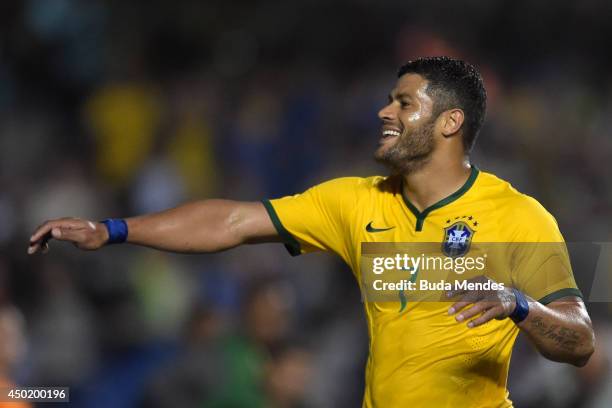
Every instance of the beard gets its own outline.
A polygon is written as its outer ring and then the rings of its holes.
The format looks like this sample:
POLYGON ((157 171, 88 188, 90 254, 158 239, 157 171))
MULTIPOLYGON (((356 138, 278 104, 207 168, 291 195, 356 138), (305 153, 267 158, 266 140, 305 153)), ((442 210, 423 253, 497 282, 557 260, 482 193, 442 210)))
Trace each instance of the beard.
POLYGON ((392 174, 410 174, 420 169, 429 161, 435 146, 433 135, 433 131, 435 123, 431 121, 414 130, 409 134, 401 134, 393 145, 385 149, 385 146, 380 146, 374 155, 376 161, 390 168, 392 174))

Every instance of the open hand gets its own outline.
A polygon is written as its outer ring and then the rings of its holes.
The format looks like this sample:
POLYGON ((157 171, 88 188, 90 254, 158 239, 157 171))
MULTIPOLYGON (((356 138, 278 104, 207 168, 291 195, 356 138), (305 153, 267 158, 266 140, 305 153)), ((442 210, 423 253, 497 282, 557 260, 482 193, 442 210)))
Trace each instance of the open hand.
MULTIPOLYGON (((481 325, 493 319, 500 320, 506 318, 512 314, 516 307, 516 298, 512 289, 505 286, 503 290, 477 290, 455 291, 448 292, 446 296, 451 297, 461 295, 461 299, 450 307, 448 311, 449 315, 453 315, 457 314, 454 318, 459 322, 468 321, 467 326, 471 328, 481 325), (469 309, 462 311, 465 307, 472 305, 469 309), (479 316, 472 320, 475 316, 479 316)), ((485 276, 480 276, 467 280, 467 282, 474 282, 483 283, 487 281, 494 282, 485 276)))
POLYGON ((94 250, 103 246, 108 240, 108 231, 104 224, 76 218, 61 218, 47 221, 38 227, 30 239, 28 250, 28 254, 32 255, 39 251, 46 253, 49 249, 48 242, 51 238, 58 240, 71 242, 77 247, 84 250, 94 250))

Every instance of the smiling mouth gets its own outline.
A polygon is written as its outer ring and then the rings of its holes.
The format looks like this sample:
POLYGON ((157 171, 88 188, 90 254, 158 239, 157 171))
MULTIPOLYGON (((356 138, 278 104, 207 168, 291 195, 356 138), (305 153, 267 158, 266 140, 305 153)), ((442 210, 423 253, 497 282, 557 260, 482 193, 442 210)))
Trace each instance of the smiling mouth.
POLYGON ((388 130, 383 130, 382 134, 382 138, 380 139, 380 143, 383 143, 389 140, 400 136, 400 132, 399 131, 387 129, 388 130))

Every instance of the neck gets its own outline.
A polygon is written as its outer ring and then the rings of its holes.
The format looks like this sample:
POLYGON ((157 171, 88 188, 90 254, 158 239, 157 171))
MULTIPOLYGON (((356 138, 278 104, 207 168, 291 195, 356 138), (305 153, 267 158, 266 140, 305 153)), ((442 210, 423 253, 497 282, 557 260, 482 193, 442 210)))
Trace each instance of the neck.
POLYGON ((421 168, 416 171, 409 174, 404 174, 403 193, 416 208, 421 211, 452 194, 464 185, 468 178, 471 171, 471 167, 467 157, 455 160, 448 160, 448 157, 439 156, 437 157, 432 157, 430 161, 421 168))

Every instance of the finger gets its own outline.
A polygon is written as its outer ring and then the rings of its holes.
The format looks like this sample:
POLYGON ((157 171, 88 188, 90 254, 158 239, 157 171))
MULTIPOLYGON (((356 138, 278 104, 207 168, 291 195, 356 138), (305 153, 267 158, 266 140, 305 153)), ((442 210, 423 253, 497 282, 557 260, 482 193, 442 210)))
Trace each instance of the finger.
POLYGON ((29 245, 27 252, 30 255, 32 255, 40 251, 44 254, 44 253, 48 252, 49 248, 48 242, 48 238, 43 238, 43 239, 36 243, 32 244, 29 245))
POLYGON ((45 222, 42 226, 38 228, 36 232, 32 235, 30 239, 30 243, 33 244, 37 243, 42 240, 53 238, 58 238, 52 235, 53 229, 57 228, 61 228, 62 230, 75 229, 84 229, 86 225, 82 220, 73 218, 63 218, 59 219, 45 222))
POLYGON ((44 254, 48 253, 50 248, 49 245, 49 241, 52 237, 52 235, 50 231, 49 234, 45 235, 40 241, 38 244, 40 250, 42 254, 44 254))
POLYGON ((75 229, 75 227, 79 227, 75 224, 67 223, 60 227, 52 227, 50 231, 39 240, 36 242, 31 244, 28 249, 28 254, 32 255, 40 250, 44 254, 49 251, 49 246, 48 242, 51 238, 62 241, 67 241, 75 243, 80 243, 84 241, 86 237, 83 229, 75 229))
POLYGON ((478 302, 466 310, 460 313, 455 316, 456 321, 460 322, 471 318, 491 308, 491 305, 485 302, 478 302))
POLYGON ((45 235, 49 234, 52 228, 54 227, 55 223, 50 221, 45 223, 37 229, 34 233, 30 238, 30 242, 32 243, 36 243, 40 241, 45 235))
POLYGON ((452 305, 448 310, 448 314, 450 315, 454 314, 458 312, 470 304, 477 302, 483 295, 479 292, 475 291, 471 291, 466 294, 457 302, 452 305))
POLYGON ((44 235, 38 240, 30 243, 29 247, 28 248, 28 254, 32 255, 40 250, 48 250, 48 241, 52 238, 50 230, 48 233, 44 235))
POLYGON ((38 243, 34 244, 31 244, 28 248, 27 253, 30 255, 35 254, 40 248, 40 244, 38 243))
POLYGON ((500 313, 499 307, 494 307, 487 310, 487 311, 477 318, 469 322, 468 321, 467 327, 472 328, 482 325, 498 316, 500 313))

